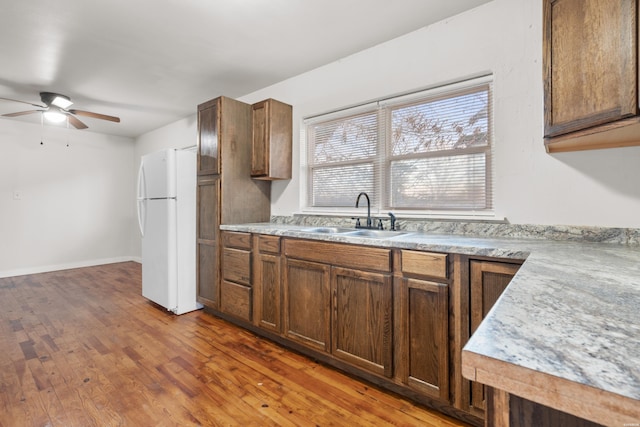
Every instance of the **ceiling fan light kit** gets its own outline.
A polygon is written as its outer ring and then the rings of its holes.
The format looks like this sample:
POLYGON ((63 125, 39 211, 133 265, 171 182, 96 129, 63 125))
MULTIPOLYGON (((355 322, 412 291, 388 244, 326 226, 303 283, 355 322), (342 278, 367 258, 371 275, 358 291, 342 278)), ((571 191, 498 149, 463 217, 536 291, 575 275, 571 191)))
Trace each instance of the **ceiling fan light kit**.
POLYGON ((60 123, 67 119, 69 123, 77 129, 86 129, 88 126, 75 116, 77 115, 120 123, 120 120, 118 117, 69 108, 73 103, 69 97, 67 96, 51 92, 40 92, 40 96, 41 100, 45 105, 34 104, 34 103, 7 98, 0 97, 0 99, 9 101, 22 103, 41 108, 40 110, 33 110, 4 114, 1 116, 8 117, 14 117, 36 113, 42 113, 43 117, 49 122, 54 123, 60 123))
POLYGON ((45 111, 42 113, 44 117, 45 120, 52 123, 60 123, 66 120, 67 116, 62 112, 56 109, 52 109, 45 111))

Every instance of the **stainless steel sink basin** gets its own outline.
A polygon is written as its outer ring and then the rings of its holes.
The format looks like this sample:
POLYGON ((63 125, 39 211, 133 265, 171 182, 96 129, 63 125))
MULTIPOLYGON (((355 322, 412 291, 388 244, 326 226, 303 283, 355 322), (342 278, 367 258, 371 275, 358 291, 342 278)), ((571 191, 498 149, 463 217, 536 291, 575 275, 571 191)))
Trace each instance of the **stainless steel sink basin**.
POLYGON ((345 233, 354 231, 354 230, 350 228, 332 227, 314 227, 312 228, 303 229, 300 231, 315 233, 321 233, 330 234, 345 233))
POLYGON ((362 237, 380 239, 385 239, 407 234, 406 232, 400 231, 385 230, 363 229, 360 229, 343 234, 347 236, 362 237))

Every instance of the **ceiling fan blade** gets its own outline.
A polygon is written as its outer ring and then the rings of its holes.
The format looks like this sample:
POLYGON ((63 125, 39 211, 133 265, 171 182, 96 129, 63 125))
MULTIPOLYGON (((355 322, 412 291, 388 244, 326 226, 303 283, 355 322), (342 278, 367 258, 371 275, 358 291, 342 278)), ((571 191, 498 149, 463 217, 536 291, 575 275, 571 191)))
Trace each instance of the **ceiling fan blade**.
POLYGON ((47 107, 46 105, 44 106, 28 102, 24 101, 17 100, 9 98, 0 97, 1 100, 3 100, 21 103, 29 105, 36 107, 42 108, 46 108, 47 107))
POLYGON ((67 110, 68 112, 82 116, 84 116, 99 119, 106 120, 119 123, 120 122, 120 118, 119 117, 111 116, 87 111, 72 109, 71 110, 67 110))
POLYGON ((88 126, 84 124, 84 123, 74 116, 69 114, 67 116, 70 124, 74 126, 77 129, 84 129, 88 128, 88 126))
POLYGON ((1 116, 8 117, 17 117, 19 116, 42 112, 42 110, 28 110, 30 111, 25 111, 12 113, 4 114, 1 116))

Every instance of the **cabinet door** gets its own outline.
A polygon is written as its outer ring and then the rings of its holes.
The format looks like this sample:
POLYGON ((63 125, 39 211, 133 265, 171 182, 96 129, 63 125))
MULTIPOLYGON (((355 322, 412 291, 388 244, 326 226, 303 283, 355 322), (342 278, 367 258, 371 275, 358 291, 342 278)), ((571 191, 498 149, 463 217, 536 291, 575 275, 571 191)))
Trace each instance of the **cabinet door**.
POLYGON ((220 129, 219 98, 198 106, 198 174, 203 175, 218 174, 220 171, 220 155, 219 132, 220 129))
POLYGON ((254 179, 265 180, 272 180, 291 179, 292 151, 292 106, 273 99, 268 99, 257 103, 252 106, 252 120, 253 126, 251 175, 254 179))
POLYGON ((544 36, 545 136, 552 137, 614 121, 637 114, 637 19, 636 0, 544 0, 544 36))
POLYGON ((330 338, 330 266, 317 263, 285 258, 285 268, 283 281, 284 291, 284 333, 286 337, 313 348, 329 352, 330 338))
POLYGON ((334 267, 332 271, 333 307, 332 353, 336 357, 380 375, 392 377, 392 285, 391 276, 387 274, 373 273, 356 270, 334 267))
POLYGON ((253 129, 252 140, 252 148, 251 175, 255 177, 265 176, 268 172, 269 153, 268 123, 268 101, 262 101, 252 106, 252 125, 253 129))
POLYGON ((280 256, 269 254, 258 254, 254 267, 254 282, 253 287, 255 291, 254 315, 258 326, 277 332, 281 332, 280 307, 281 296, 280 289, 280 256))
MULTIPOLYGON (((484 261, 470 261, 470 333, 473 334, 510 282, 518 270, 521 265, 484 261)), ((470 406, 476 414, 483 414, 485 409, 485 388, 481 383, 471 382, 470 397, 470 406)))
POLYGON ((219 242, 219 193, 220 183, 218 178, 201 176, 198 180, 197 197, 197 275, 198 301, 210 307, 217 307, 218 303, 219 263, 219 252, 218 248, 219 242))
POLYGON ((448 306, 448 285, 444 284, 415 279, 403 278, 400 297, 404 314, 399 331, 404 334, 403 344, 405 348, 406 365, 402 367, 403 382, 417 391, 438 399, 449 401, 449 350, 448 327, 449 313, 448 306))

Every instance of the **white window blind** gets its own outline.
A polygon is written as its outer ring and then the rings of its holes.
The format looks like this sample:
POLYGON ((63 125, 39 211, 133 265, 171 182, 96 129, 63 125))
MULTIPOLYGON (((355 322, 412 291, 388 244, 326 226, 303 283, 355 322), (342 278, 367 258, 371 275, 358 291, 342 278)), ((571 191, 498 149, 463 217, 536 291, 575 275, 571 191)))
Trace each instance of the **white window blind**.
POLYGON ((370 196, 373 209, 418 212, 445 211, 450 212, 491 212, 493 208, 491 169, 492 130, 491 83, 488 78, 393 99, 387 99, 353 112, 349 110, 315 118, 309 121, 306 128, 307 142, 308 208, 352 208, 359 193, 364 191, 370 196))

